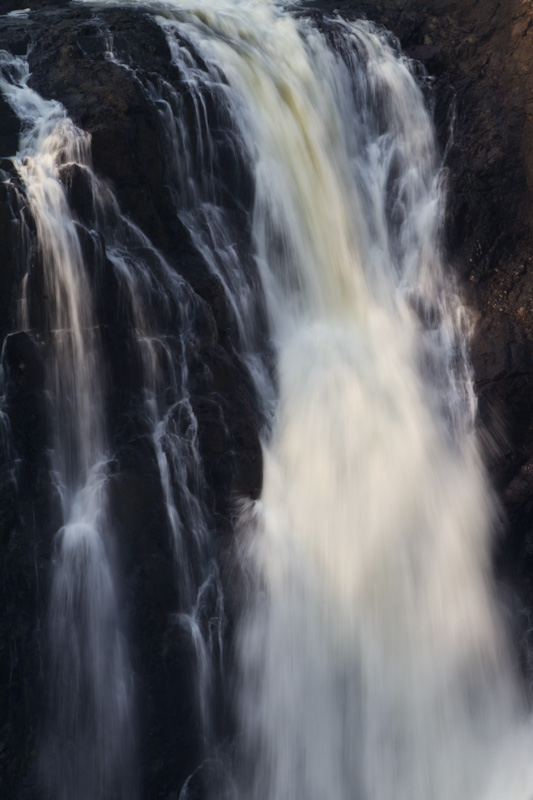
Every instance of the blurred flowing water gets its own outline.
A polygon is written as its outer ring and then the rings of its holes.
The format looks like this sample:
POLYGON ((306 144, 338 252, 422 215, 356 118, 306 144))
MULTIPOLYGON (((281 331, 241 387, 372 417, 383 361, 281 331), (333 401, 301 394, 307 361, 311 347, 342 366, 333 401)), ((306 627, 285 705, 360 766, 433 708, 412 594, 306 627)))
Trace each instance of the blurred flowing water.
MULTIPOLYGON (((432 122, 412 66, 389 36, 365 22, 318 21, 268 0, 144 2, 163 30, 192 105, 185 115, 180 92, 167 82, 138 77, 158 107, 166 137, 169 183, 177 214, 224 291, 237 321, 240 352, 259 398, 265 469, 261 499, 241 501, 236 535, 249 590, 237 633, 237 738, 231 789, 212 784, 209 795, 265 800, 528 800, 532 797, 531 734, 490 584, 489 546, 495 511, 475 436, 476 405, 467 351, 471 323, 442 256, 443 179, 432 122), (239 195, 249 199, 246 215, 255 271, 247 273, 230 223, 227 176, 220 162, 222 134, 227 158, 246 164, 251 180, 239 195)), ((115 564, 105 481, 110 455, 101 396, 105 373, 84 257, 57 170, 74 162, 90 174, 97 229, 129 306, 143 375, 144 418, 150 431, 173 540, 180 600, 177 617, 197 652, 197 704, 208 755, 214 753, 211 729, 214 663, 222 651, 223 629, 200 625, 204 592, 215 592, 223 620, 223 597, 202 497, 203 475, 184 353, 187 336, 171 340, 161 332, 160 317, 179 320, 182 331, 195 306, 184 283, 120 210, 110 190, 92 174, 89 138, 71 123, 59 103, 44 100, 28 88, 25 61, 5 55, 0 88, 25 125, 16 166, 36 227, 47 295, 50 342, 46 376, 53 441, 51 465, 65 520, 58 534, 48 623, 52 686, 42 765, 49 797, 79 800, 136 796, 135 690, 116 592, 115 564)), ((126 70, 136 68, 117 59, 110 38, 107 57, 126 70)), ((29 326, 30 313, 22 302, 21 327, 29 326)))

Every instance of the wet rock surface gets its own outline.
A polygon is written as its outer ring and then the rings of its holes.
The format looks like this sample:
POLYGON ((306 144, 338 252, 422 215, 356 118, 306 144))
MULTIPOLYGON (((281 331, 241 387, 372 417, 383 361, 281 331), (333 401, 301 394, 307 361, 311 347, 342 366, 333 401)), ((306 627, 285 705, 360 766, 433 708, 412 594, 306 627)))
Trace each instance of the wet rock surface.
MULTIPOLYGON (((205 481, 200 487, 221 564, 230 545, 235 497, 258 497, 262 480, 256 404, 250 379, 240 357, 236 323, 221 283, 214 278, 178 217, 168 182, 168 166, 160 114, 139 74, 157 83, 181 84, 160 28, 142 11, 91 10, 83 7, 64 9, 56 4, 31 3, 32 15, 6 17, 0 21, 0 47, 18 55, 29 49, 30 86, 45 98, 60 101, 76 124, 90 134, 94 172, 111 187, 121 209, 184 280, 184 296, 194 313, 186 354, 190 375, 191 407, 195 416, 205 481), (110 41, 121 66, 109 58, 110 41)), ((106 378, 106 407, 114 460, 109 473, 109 496, 120 559, 122 594, 136 684, 142 793, 147 798, 177 796, 186 779, 198 768, 204 754, 195 689, 197 658, 185 629, 179 624, 180 588, 176 582, 171 536, 154 449, 143 411, 143 379, 130 318, 102 241, 94 232, 94 197, 85 169, 68 163, 61 170, 86 263, 90 264, 106 378)), ((10 422, 0 478, 1 615, 0 620, 0 793, 4 798, 39 797, 38 762, 46 668, 44 611, 50 587, 52 544, 62 519, 51 498, 47 412, 43 362, 48 334, 40 309, 46 301, 31 219, 24 210, 24 196, 9 157, 17 152, 20 126, 8 104, 0 105, 0 151, 3 182, 0 193, 0 323, 4 335, 4 409, 10 422), (17 333, 21 280, 28 269, 32 334, 17 333)), ((227 711, 221 701, 216 717, 217 736, 225 737, 227 711)), ((179 338, 181 320, 169 320, 167 335, 179 338)), ((205 625, 220 612, 205 599, 205 625)), ((199 772, 193 783, 198 794, 207 780, 199 772)), ((157 268, 155 255, 147 248, 145 258, 157 268)), ((240 239, 246 239, 246 225, 239 219, 240 239)), ((17 6, 7 3, 0 9, 7 13, 17 6)))
MULTIPOLYGON (((495 548, 497 575, 512 587, 526 632, 533 609, 533 6, 524 0, 479 0, 463 4, 454 0, 378 0, 374 3, 328 2, 305 2, 305 13, 365 14, 395 32, 408 56, 421 62, 431 77, 428 86, 448 171, 447 252, 475 316, 472 355, 489 467, 506 512, 495 548)), ((222 566, 230 560, 233 497, 257 497, 262 485, 257 406, 248 374, 240 359, 237 326, 223 292, 176 215, 166 173, 166 156, 159 115, 135 69, 128 72, 106 57, 111 36, 116 58, 159 81, 180 84, 163 33, 143 10, 97 9, 60 2, 29 0, 30 15, 0 18, 0 48, 21 55, 30 47, 31 85, 45 97, 61 101, 76 124, 91 134, 94 171, 112 186, 120 205, 189 285, 196 307, 196 333, 189 357, 192 380, 191 404, 198 421, 198 436, 206 477, 205 491, 222 566)), ((13 334, 23 261, 40 269, 30 241, 22 243, 23 213, 9 157, 16 151, 20 125, 7 105, 0 100, 0 169, 7 184, 0 185, 0 329, 4 338, 5 393, 14 452, 6 455, 0 475, 0 795, 6 799, 38 797, 35 776, 40 714, 43 609, 48 588, 52 541, 60 517, 49 480, 42 360, 45 343, 36 311, 31 334, 13 334)), ((197 767, 201 752, 189 687, 193 658, 171 619, 177 600, 163 499, 146 433, 135 422, 135 402, 140 390, 140 368, 132 353, 127 320, 116 314, 118 292, 101 246, 88 236, 83 247, 99 267, 101 338, 111 377, 107 402, 117 463, 110 480, 117 535, 124 558, 124 602, 131 610, 134 667, 139 683, 143 785, 146 798, 178 796, 183 781, 197 767)), ((80 224, 90 228, 92 201, 85 177, 77 167, 65 167, 63 178, 80 224)), ((245 177, 231 216, 245 251, 247 233, 243 211, 250 189, 245 177)), ((21 8, 17 0, 2 0, 0 14, 21 8)), ((227 734, 226 708, 220 708, 220 738, 227 734)), ((522 661, 528 671, 527 637, 522 661)))

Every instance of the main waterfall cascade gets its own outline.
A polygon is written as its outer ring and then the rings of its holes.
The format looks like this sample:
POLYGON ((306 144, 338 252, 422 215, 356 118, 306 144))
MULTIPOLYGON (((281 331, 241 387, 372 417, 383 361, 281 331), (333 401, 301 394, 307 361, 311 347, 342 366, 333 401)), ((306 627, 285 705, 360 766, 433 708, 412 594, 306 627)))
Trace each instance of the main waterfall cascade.
MULTIPOLYGON (((0 90, 22 122, 14 188, 32 221, 24 235, 38 239, 38 264, 28 262, 22 282, 18 329, 43 328, 51 481, 61 523, 55 538, 46 633, 48 700, 39 754, 40 786, 50 800, 102 800, 140 796, 138 688, 130 649, 110 486, 117 460, 109 430, 109 382, 99 289, 106 269, 116 284, 138 378, 124 417, 145 437, 153 457, 174 559, 175 635, 188 638, 195 678, 195 705, 204 763, 222 765, 204 785, 206 796, 260 800, 530 800, 533 794, 532 738, 490 586, 489 539, 495 512, 475 438, 475 401, 467 354, 470 321, 441 257, 443 182, 432 123, 410 64, 389 36, 366 22, 316 21, 269 0, 161 1, 144 3, 165 33, 174 65, 193 102, 186 116, 177 88, 120 60, 108 33, 106 57, 130 72, 157 105, 166 138, 169 191, 194 246, 223 287, 237 323, 238 351, 255 387, 264 446, 264 482, 260 500, 235 499, 238 547, 248 592, 236 634, 237 676, 223 675, 224 599, 212 534, 188 364, 197 301, 191 289, 120 208, 111 188, 92 172, 90 137, 74 125, 59 102, 44 99, 29 87, 27 59, 0 53, 0 90), (227 176, 219 162, 221 128, 212 131, 213 107, 225 125, 230 149, 251 175, 245 214, 253 256, 248 272, 233 237, 227 176), (222 681, 235 686, 236 738, 232 760, 217 749, 214 713, 216 686, 222 681), (90 188, 91 224, 82 224, 70 206, 65 183, 70 170, 80 170, 90 188), (32 306, 32 287, 42 280, 46 312, 32 306)), ((9 416, 1 411, 2 440, 9 441, 9 416)), ((180 799, 192 797, 191 781, 184 782, 180 799)))

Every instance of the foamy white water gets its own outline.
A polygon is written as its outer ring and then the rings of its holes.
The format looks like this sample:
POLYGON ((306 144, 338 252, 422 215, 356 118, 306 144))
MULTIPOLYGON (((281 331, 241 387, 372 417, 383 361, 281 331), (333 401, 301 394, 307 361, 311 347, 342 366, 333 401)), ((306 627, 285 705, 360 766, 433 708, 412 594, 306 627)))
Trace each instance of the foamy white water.
MULTIPOLYGON (((241 630, 242 796, 268 800, 336 798, 450 800, 529 798, 533 790, 530 725, 521 700, 490 587, 489 546, 493 508, 474 432, 475 403, 466 352, 469 321, 442 263, 440 244, 442 187, 432 125, 408 63, 368 24, 331 23, 328 38, 269 2, 160 4, 161 22, 172 42, 173 30, 190 42, 207 64, 211 79, 219 68, 229 83, 224 99, 240 131, 256 182, 252 232, 278 358, 279 395, 271 439, 266 446, 263 500, 242 512, 246 559, 256 585, 241 630)), ((175 63, 186 64, 184 53, 174 46, 175 63)))

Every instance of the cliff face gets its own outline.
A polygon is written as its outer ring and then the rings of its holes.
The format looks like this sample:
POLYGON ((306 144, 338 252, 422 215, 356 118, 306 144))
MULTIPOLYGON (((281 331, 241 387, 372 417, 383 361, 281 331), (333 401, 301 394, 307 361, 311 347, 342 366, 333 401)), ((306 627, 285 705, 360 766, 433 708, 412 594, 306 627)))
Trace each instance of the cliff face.
MULTIPOLYGON (((488 462, 506 513, 495 552, 497 573, 516 591, 523 620, 533 613, 533 7, 529 0, 481 0, 464 4, 453 0, 359 2, 304 3, 311 13, 340 11, 353 16, 363 14, 394 31, 408 55, 422 62, 432 79, 428 89, 448 167, 449 197, 446 238, 449 257, 476 317, 472 353, 488 462)), ((189 285, 195 299, 197 347, 188 367, 194 375, 193 403, 207 485, 205 489, 220 562, 232 576, 232 496, 257 497, 262 483, 257 404, 242 360, 235 318, 222 290, 178 219, 165 183, 165 149, 157 109, 138 80, 108 59, 102 30, 112 32, 117 57, 177 85, 178 81, 162 31, 141 11, 99 10, 96 18, 88 8, 33 1, 30 18, 4 17, 0 20, 0 48, 20 55, 30 47, 31 84, 43 97, 60 100, 75 123, 91 134, 95 173, 110 181, 121 206, 189 285)), ((0 792, 4 798, 35 797, 36 749, 42 708, 42 612, 49 587, 52 538, 57 528, 57 511, 51 503, 47 461, 48 438, 43 413, 43 333, 35 319, 36 335, 6 335, 14 328, 21 258, 39 259, 19 238, 26 214, 16 199, 17 180, 9 160, 18 147, 19 123, 8 105, 0 99, 0 168, 12 183, 0 185, 0 321, 6 369, 6 404, 11 420, 11 445, 22 465, 15 481, 9 457, 0 476, 0 792)), ((142 685, 144 738, 140 745, 146 797, 173 797, 201 757, 193 710, 175 688, 190 681, 193 660, 184 645, 169 646, 169 620, 176 606, 176 589, 169 571, 170 554, 161 494, 155 476, 154 454, 146 451, 144 431, 125 426, 130 399, 140 388, 125 333, 129 321, 117 315, 118 295, 110 271, 100 294, 105 346, 111 377, 107 399, 114 447, 120 461, 112 488, 118 509, 115 523, 124 560, 124 594, 133 605, 134 667, 142 685)), ((63 178, 79 223, 90 229, 91 194, 82 174, 66 169, 63 178)), ((245 208, 250 188, 243 173, 237 199, 227 197, 236 240, 245 255, 249 236, 245 208)), ((230 711, 220 702, 218 729, 220 739, 231 733, 230 711)), ((87 255, 105 266, 107 254, 87 238, 87 255)), ((222 157, 229 184, 239 172, 228 153, 222 157)), ((225 580, 230 628, 233 615, 231 580, 225 580)), ((4 0, 0 8, 5 13, 17 8, 17 0, 4 0)), ((35 309, 42 302, 35 285, 35 309)))

